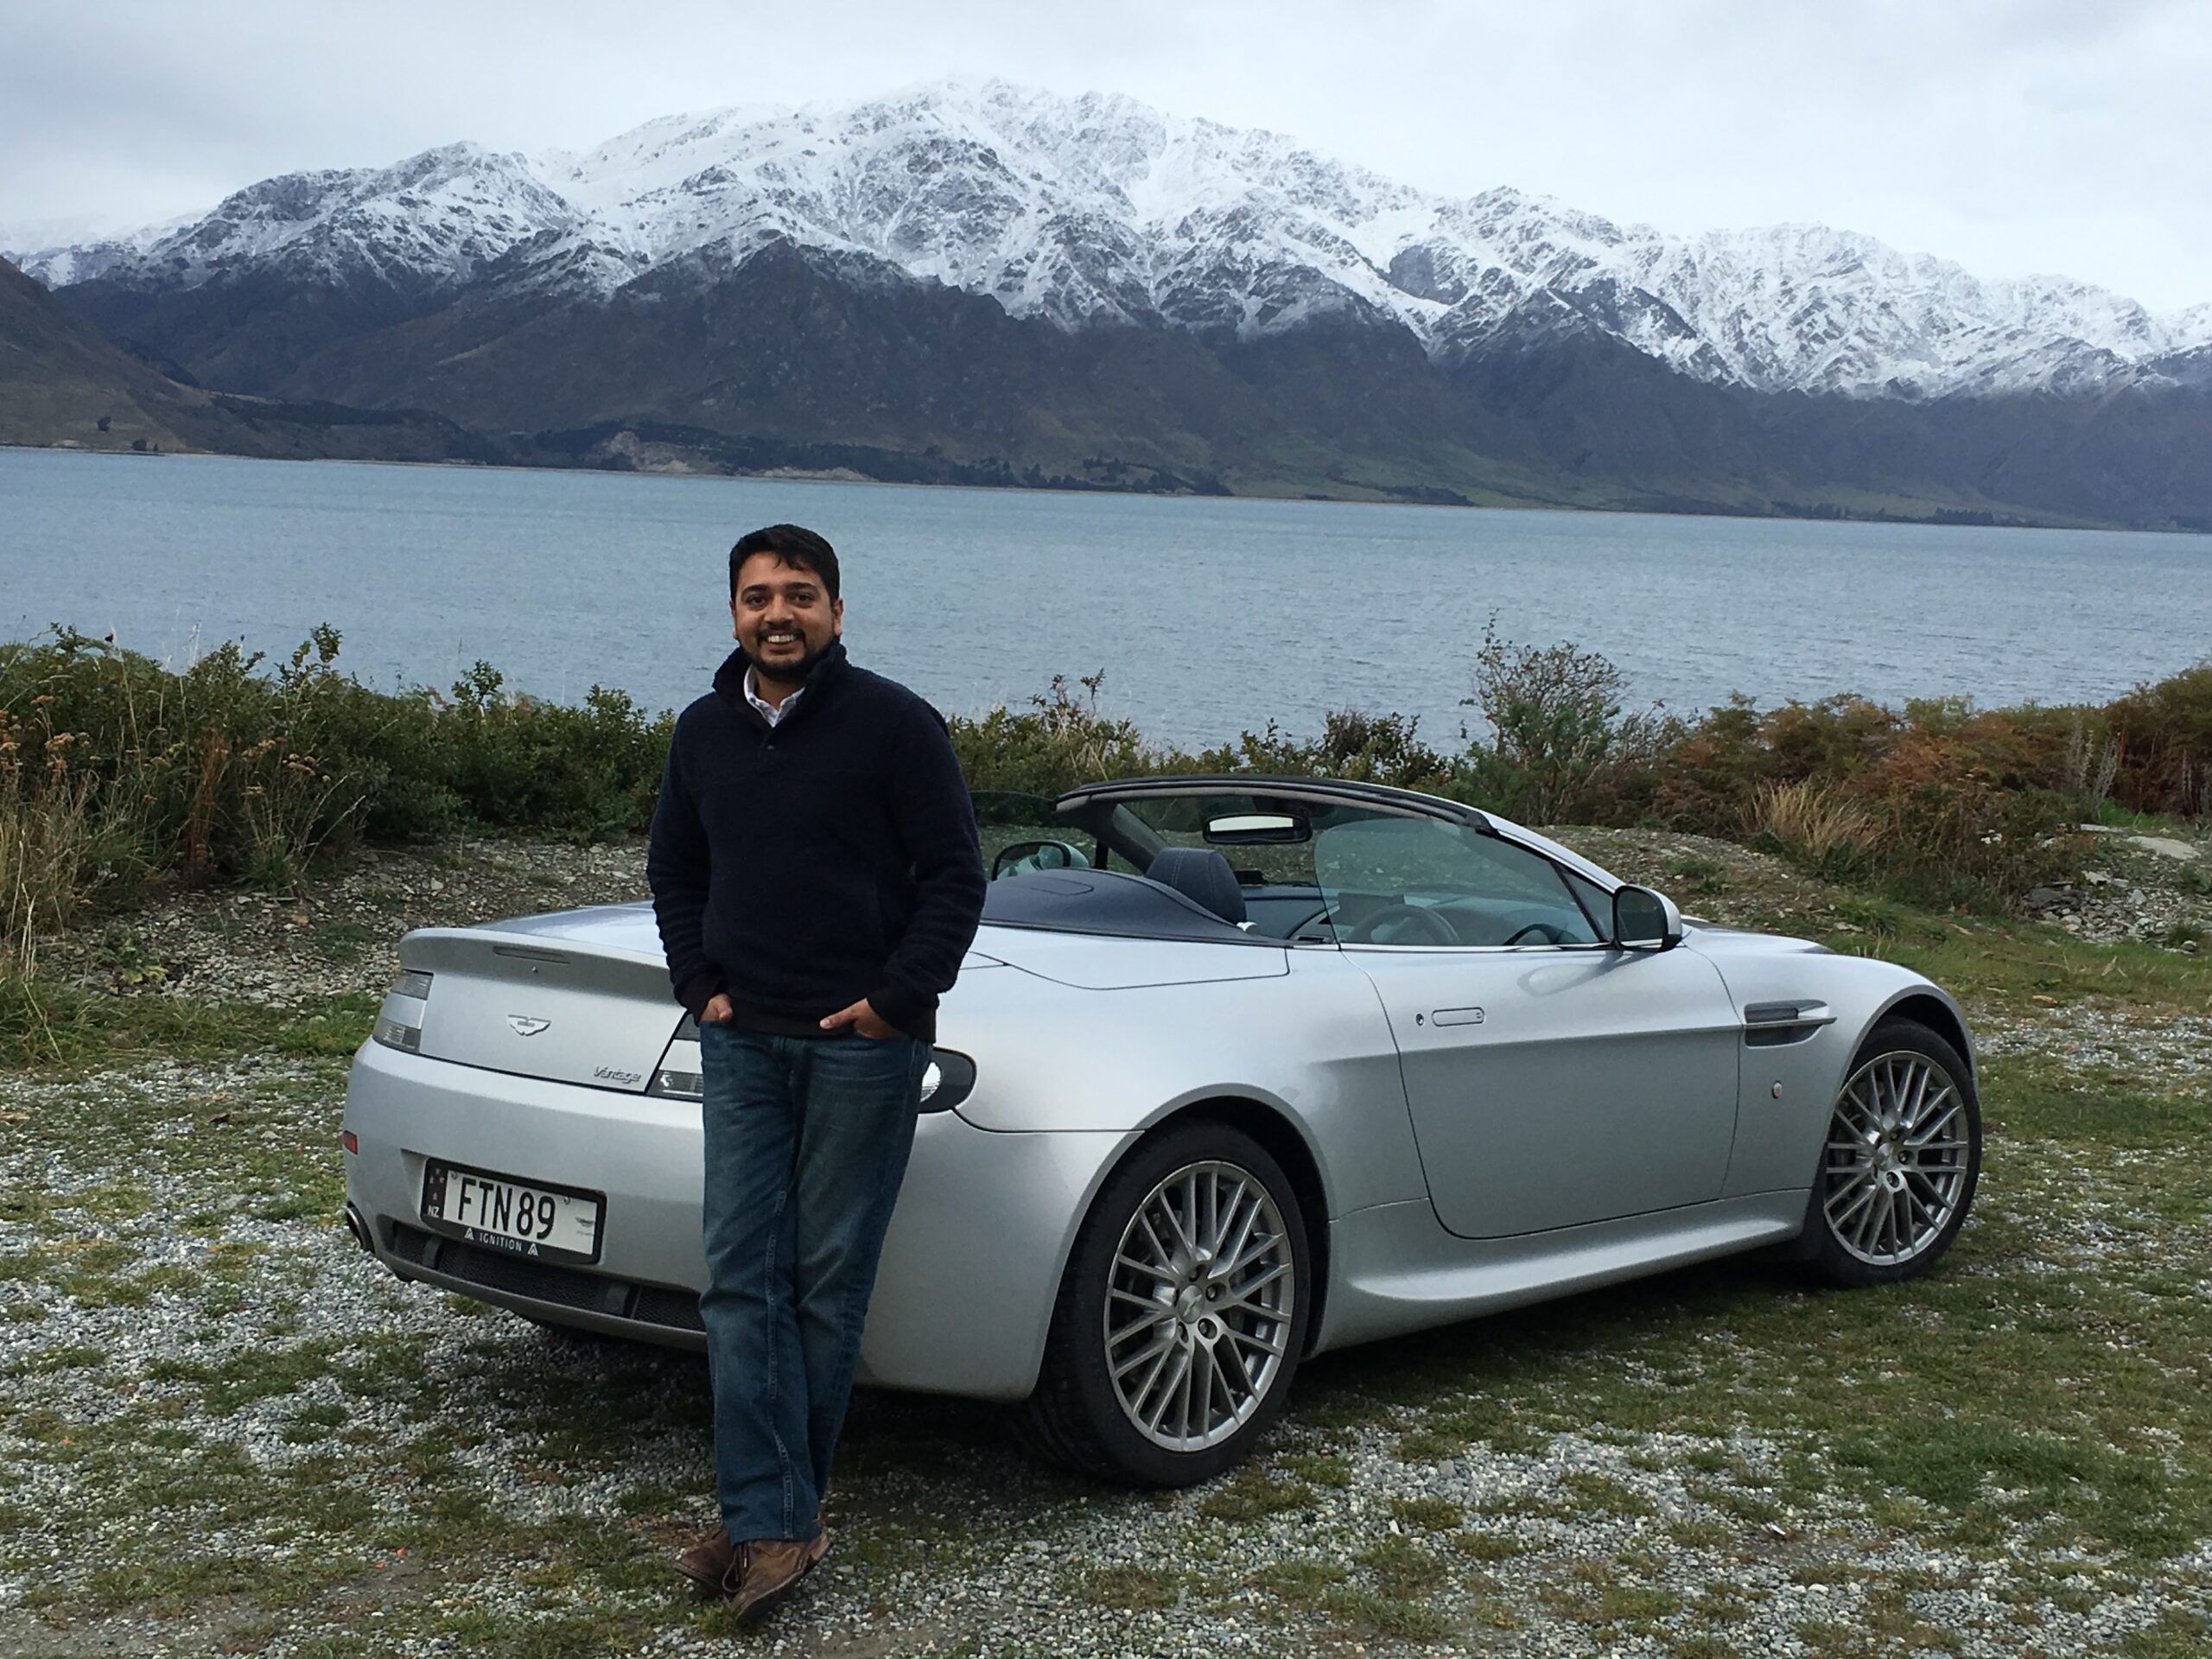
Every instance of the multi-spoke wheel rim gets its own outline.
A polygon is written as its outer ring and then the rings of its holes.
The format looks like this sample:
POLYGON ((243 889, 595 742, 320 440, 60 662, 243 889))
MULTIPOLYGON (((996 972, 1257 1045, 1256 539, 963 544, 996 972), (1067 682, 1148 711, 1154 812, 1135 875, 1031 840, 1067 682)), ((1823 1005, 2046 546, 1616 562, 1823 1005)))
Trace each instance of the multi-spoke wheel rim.
POLYGON ((1966 1099, 1945 1069, 1918 1052, 1901 1051, 1880 1055, 1860 1065, 1846 1084, 1834 1110, 1826 1147, 1824 1207, 1829 1230, 1843 1249, 1861 1262, 1891 1267, 1912 1260, 1936 1243, 1958 1212, 1970 1171, 1971 1145, 1966 1099))
POLYGON ((1297 1294, 1293 1248, 1274 1198, 1250 1173, 1233 1164, 1206 1160, 1182 1167, 1160 1180, 1133 1213, 1114 1256, 1104 1315, 1105 1353, 1116 1397, 1128 1421, 1151 1442, 1175 1452, 1204 1451, 1235 1435, 1266 1400, 1285 1363, 1297 1294))

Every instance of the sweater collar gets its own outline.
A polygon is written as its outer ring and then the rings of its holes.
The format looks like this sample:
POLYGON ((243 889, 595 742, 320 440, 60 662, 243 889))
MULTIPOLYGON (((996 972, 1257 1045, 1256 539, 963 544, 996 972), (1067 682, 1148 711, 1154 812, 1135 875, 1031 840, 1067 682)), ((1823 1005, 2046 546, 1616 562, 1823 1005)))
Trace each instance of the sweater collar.
MULTIPOLYGON (((842 639, 836 639, 810 669, 800 689, 807 695, 789 711, 785 720, 796 720, 803 709, 810 709, 819 703, 831 690, 844 671, 847 658, 842 639)), ((747 699, 745 678, 753 664, 741 646, 733 651, 716 671, 713 683, 714 690, 724 701, 747 719, 765 727, 766 723, 747 699)))

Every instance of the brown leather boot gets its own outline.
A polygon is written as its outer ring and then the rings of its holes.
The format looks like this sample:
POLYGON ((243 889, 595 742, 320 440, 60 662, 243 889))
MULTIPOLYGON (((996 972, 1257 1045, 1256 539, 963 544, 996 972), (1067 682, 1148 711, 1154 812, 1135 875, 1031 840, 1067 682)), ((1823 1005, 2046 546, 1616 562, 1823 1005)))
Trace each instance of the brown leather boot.
POLYGON ((765 1618, 826 1554, 829 1541, 826 1531, 808 1541, 771 1539, 749 1541, 739 1548, 738 1558, 723 1583, 724 1592, 731 1598, 735 1616, 740 1623, 750 1624, 765 1618))
POLYGON ((741 1551, 719 1522, 677 1557, 677 1569, 704 1591, 723 1594, 724 1580, 730 1576, 733 1567, 739 1565, 741 1551))

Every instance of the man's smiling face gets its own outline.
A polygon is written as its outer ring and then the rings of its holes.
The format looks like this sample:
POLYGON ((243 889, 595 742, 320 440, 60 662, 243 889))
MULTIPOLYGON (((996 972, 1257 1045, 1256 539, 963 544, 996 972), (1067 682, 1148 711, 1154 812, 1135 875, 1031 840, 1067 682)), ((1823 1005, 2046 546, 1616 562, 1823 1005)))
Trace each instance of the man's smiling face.
POLYGON ((842 599, 831 599, 816 573, 784 563, 775 552, 763 551, 749 555, 741 565, 731 604, 734 636, 754 666, 758 677, 795 686, 842 632, 842 599))

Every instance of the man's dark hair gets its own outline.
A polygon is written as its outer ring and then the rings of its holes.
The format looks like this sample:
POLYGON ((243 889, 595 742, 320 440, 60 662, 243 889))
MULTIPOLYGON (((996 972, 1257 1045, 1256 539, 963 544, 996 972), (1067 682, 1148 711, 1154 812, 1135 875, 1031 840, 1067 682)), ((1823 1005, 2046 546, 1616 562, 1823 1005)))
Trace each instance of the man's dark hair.
POLYGON ((838 560, 830 543, 819 534, 796 524, 782 524, 760 528, 740 537, 728 556, 731 598, 735 599, 741 568, 750 555, 770 552, 785 566, 813 573, 819 579, 829 599, 834 601, 841 596, 838 560))

